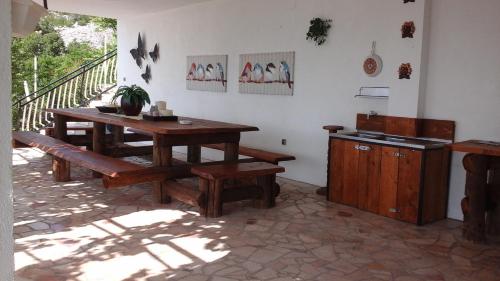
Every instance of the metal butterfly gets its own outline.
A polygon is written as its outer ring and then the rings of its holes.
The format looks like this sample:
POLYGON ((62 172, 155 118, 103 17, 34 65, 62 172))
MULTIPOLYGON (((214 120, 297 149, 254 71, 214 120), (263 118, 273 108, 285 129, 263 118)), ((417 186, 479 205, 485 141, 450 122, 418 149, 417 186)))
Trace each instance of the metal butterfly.
POLYGON ((150 56, 154 63, 156 63, 159 58, 159 45, 160 44, 156 43, 152 52, 149 52, 149 56, 150 56))
POLYGON ((141 37, 140 32, 138 35, 138 47, 135 49, 131 49, 130 52, 132 56, 135 60, 137 65, 141 68, 142 68, 142 60, 145 59, 146 55, 146 53, 144 43, 141 37))
POLYGON ((151 70, 149 64, 148 66, 147 64, 145 73, 141 74, 141 76, 145 81, 145 82, 149 84, 149 82, 151 79, 151 70))

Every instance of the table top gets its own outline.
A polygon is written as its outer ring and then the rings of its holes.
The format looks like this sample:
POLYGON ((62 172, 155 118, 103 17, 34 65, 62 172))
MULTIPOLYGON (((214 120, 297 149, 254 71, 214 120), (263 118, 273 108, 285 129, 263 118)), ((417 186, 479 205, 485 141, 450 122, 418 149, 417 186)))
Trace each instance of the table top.
POLYGON ((257 127, 222 122, 207 120, 184 117, 179 117, 179 119, 192 121, 192 125, 182 125, 175 121, 157 121, 137 120, 130 118, 122 117, 114 115, 102 113, 93 108, 74 108, 72 109, 47 109, 47 111, 58 115, 62 115, 71 118, 86 121, 96 122, 114 125, 118 126, 134 128, 157 134, 175 135, 198 134, 225 133, 234 133, 250 131, 259 131, 257 127))
POLYGON ((500 143, 489 142, 476 140, 469 140, 467 141, 455 143, 451 145, 451 149, 454 151, 471 153, 476 154, 490 156, 500 157, 500 143))

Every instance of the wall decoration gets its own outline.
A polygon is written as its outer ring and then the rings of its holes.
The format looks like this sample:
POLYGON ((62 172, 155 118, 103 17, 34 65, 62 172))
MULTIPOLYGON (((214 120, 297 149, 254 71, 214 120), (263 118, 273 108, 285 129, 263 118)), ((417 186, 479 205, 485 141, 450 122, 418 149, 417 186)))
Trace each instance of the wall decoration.
POLYGON ((410 63, 403 63, 399 68, 399 79, 411 79, 411 77, 412 71, 413 71, 410 63))
POLYGON ((219 92, 227 92, 227 55, 210 55, 206 56, 187 56, 187 67, 186 86, 188 90, 219 92))
POLYGON ((240 66, 239 93, 258 94, 283 95, 293 95, 294 85, 294 74, 295 52, 281 52, 277 53, 249 54, 240 55, 240 66))
POLYGON ((414 4, 415 0, 403 0, 403 3, 406 4, 410 2, 413 2, 414 4))
POLYGON ((413 21, 407 21, 402 25, 401 30, 402 34, 402 38, 413 38, 415 33, 416 29, 415 25, 413 21))
POLYGON ((368 76, 373 77, 377 76, 382 71, 383 65, 382 58, 376 54, 376 44, 375 40, 372 44, 372 50, 371 55, 366 58, 363 65, 363 68, 365 72, 368 76))
POLYGON ((159 45, 157 42, 154 47, 153 51, 149 52, 149 55, 151 59, 152 59, 155 64, 159 58, 159 45))
POLYGON ((145 82, 149 84, 149 80, 150 81, 152 77, 151 76, 151 70, 149 64, 148 66, 147 64, 145 73, 141 74, 141 76, 145 81, 145 82))
POLYGON ((325 43, 328 35, 328 32, 331 27, 332 19, 327 19, 315 18, 310 21, 310 26, 308 31, 306 35, 307 35, 307 40, 311 40, 315 42, 316 42, 317 47, 325 43))
POLYGON ((139 32, 138 37, 137 48, 131 49, 130 52, 136 63, 141 69, 142 67, 142 60, 146 59, 146 55, 145 46, 143 39, 142 40, 141 35, 139 32))

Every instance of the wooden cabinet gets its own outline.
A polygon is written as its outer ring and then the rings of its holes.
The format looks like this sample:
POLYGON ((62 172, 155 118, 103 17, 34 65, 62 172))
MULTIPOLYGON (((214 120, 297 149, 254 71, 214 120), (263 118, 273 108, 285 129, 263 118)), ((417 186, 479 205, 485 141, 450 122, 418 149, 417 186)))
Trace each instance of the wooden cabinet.
POLYGON ((422 224, 444 219, 446 215, 448 188, 449 158, 450 151, 444 148, 429 150, 420 150, 365 143, 332 138, 330 141, 328 199, 332 201, 400 220, 416 224, 422 224))

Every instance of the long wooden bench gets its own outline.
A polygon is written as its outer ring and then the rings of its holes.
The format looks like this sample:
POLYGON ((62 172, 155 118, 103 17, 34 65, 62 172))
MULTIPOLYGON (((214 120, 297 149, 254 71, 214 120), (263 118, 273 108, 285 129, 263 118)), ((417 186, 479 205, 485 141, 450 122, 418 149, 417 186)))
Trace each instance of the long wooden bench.
POLYGON ((250 199, 254 200, 254 206, 262 208, 270 208, 275 206, 275 202, 276 174, 284 172, 284 168, 276 165, 264 162, 252 162, 250 163, 240 163, 204 166, 196 166, 191 169, 191 173, 199 177, 199 189, 206 199, 205 208, 201 210, 207 217, 220 217, 222 214, 223 203, 250 199), (255 179, 257 184, 244 184, 240 180, 255 179))
POLYGON ((60 140, 33 132, 13 132, 14 147, 18 147, 22 144, 37 148, 49 154, 53 155, 53 162, 52 167, 54 179, 60 182, 70 181, 70 163, 84 167, 99 173, 103 175, 103 183, 106 188, 123 186, 140 183, 165 180, 168 174, 163 168, 148 168, 141 165, 110 157, 82 149, 76 146, 72 145, 60 140))

